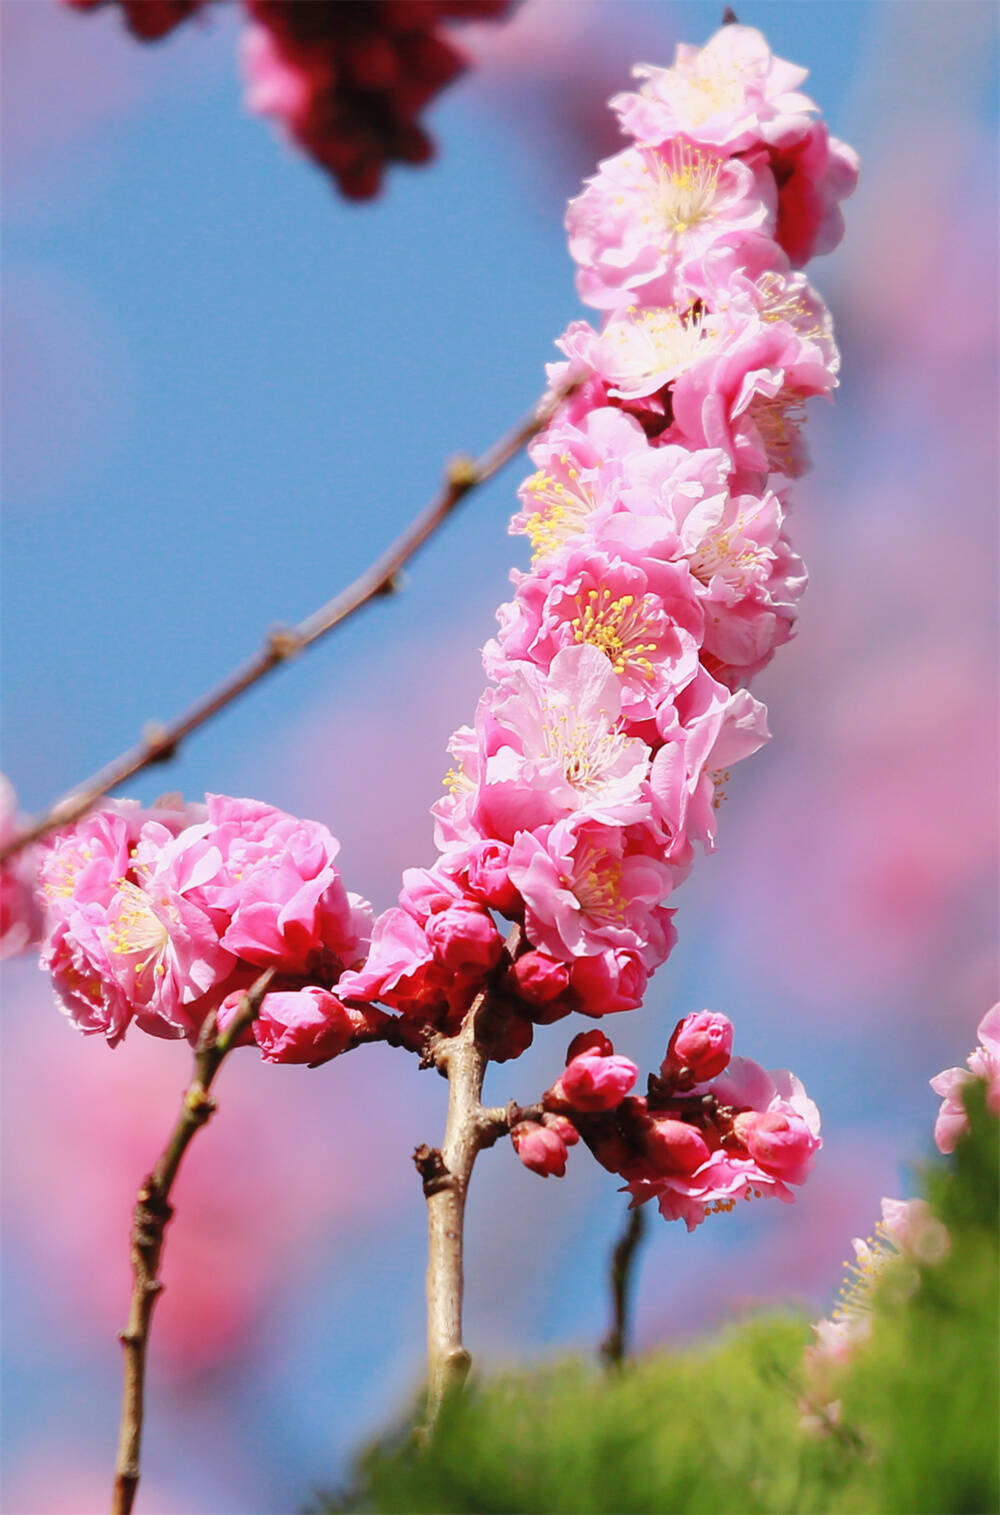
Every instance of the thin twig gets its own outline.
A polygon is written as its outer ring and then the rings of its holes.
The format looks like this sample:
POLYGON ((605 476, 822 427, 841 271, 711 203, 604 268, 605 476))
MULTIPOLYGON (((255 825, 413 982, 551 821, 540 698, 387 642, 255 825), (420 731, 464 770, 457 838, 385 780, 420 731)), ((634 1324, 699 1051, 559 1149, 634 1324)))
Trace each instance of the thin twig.
POLYGON ((450 463, 440 493, 365 572, 297 626, 273 630, 260 650, 170 724, 147 724, 140 741, 54 804, 0 848, 0 863, 50 831, 78 820, 97 800, 150 766, 173 759, 185 739, 277 667, 289 661, 375 599, 398 591, 400 571, 470 492, 494 476, 545 425, 570 390, 564 390, 539 401, 513 429, 476 459, 462 456, 450 463))
POLYGON ((134 1212, 130 1252, 134 1283, 127 1325, 120 1335, 124 1358, 122 1413, 110 1515, 130 1515, 140 1477, 140 1455, 144 1408, 145 1364, 153 1307, 163 1287, 158 1275, 166 1225, 173 1213, 168 1199, 183 1156, 196 1131, 208 1121, 216 1107, 208 1092, 222 1062, 253 1021, 275 972, 270 968, 254 982, 228 1027, 219 1033, 214 1010, 203 1024, 196 1048, 194 1075, 186 1091, 174 1129, 155 1166, 140 1187, 134 1212))
POLYGON ((630 1211, 621 1235, 612 1252, 610 1273, 612 1304, 612 1327, 601 1345, 600 1350, 609 1367, 620 1368, 627 1353, 629 1297, 636 1254, 643 1236, 645 1222, 643 1209, 639 1207, 630 1211))

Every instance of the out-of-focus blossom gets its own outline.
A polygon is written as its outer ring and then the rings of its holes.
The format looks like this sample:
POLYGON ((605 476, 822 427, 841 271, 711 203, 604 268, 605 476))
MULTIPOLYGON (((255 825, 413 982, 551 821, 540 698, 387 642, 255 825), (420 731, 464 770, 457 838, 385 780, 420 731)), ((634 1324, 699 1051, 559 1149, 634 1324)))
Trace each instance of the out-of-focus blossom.
POLYGON ((951 1251, 948 1232, 923 1199, 904 1201, 884 1197, 881 1204, 881 1218, 872 1237, 852 1239, 855 1261, 850 1265, 832 1316, 813 1325, 816 1341, 804 1351, 806 1393, 799 1403, 801 1427, 814 1434, 825 1434, 839 1421, 840 1407, 835 1395, 846 1364, 871 1337, 875 1296, 890 1287, 898 1298, 908 1298, 919 1287, 919 1268, 938 1265, 951 1251))
POLYGON ((73 9, 90 10, 101 8, 110 3, 115 3, 120 6, 125 23, 134 36, 144 41, 154 41, 164 37, 183 21, 203 9, 208 0, 62 0, 73 9))
MULTIPOLYGON (((37 861, 35 848, 31 846, 14 855, 0 867, 0 961, 36 947, 41 939, 42 915, 37 896, 37 861)), ((10 841, 18 831, 18 811, 15 791, 6 777, 0 773, 0 847, 10 841)))
POLYGON ((977 1079, 985 1081, 987 1088, 987 1105, 994 1113, 1000 1115, 1000 1002, 992 1007, 981 1020, 977 1029, 978 1045, 970 1054, 965 1068, 954 1067, 944 1070, 929 1081, 931 1088, 944 1099, 935 1122, 934 1137, 940 1151, 947 1154, 953 1152, 958 1142, 968 1129, 968 1119, 964 1103, 964 1091, 968 1084, 977 1079))
MULTIPOLYGON (((434 97, 466 68, 468 61, 449 36, 448 23, 454 20, 502 17, 512 0, 308 0, 243 0, 249 20, 241 40, 248 110, 278 119, 292 141, 335 179, 342 193, 352 199, 368 199, 377 192, 385 166, 391 162, 424 163, 433 153, 433 142, 418 119, 434 97)), ((146 42, 162 38, 188 17, 205 9, 208 0, 115 0, 131 33, 146 42)), ((113 0, 64 0, 65 5, 84 10, 99 8, 113 0)))

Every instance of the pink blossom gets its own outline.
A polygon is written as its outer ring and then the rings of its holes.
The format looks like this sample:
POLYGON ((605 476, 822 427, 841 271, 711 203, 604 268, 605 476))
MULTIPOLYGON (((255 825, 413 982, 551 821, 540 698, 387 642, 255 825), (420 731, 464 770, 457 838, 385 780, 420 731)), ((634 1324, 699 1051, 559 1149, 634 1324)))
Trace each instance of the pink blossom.
POLYGON ((817 1107, 806 1093, 800 1079, 786 1070, 777 1070, 769 1073, 751 1059, 733 1056, 722 1075, 714 1079, 708 1087, 717 1101, 739 1112, 749 1110, 761 1113, 778 1112, 799 1117, 819 1148, 820 1119, 817 1107))
POLYGON ((987 1105, 995 1114, 1000 1114, 1000 1002, 991 1008, 982 1019, 977 1029, 978 1044, 968 1058, 966 1068, 955 1067, 944 1070, 929 1081, 931 1088, 943 1098, 934 1129, 935 1142, 942 1153, 951 1153, 968 1128, 968 1119, 964 1104, 964 1089, 976 1078, 985 1080, 987 1087, 987 1105))
POLYGON ((627 132, 643 142, 659 142, 680 133, 735 154, 762 142, 782 143, 800 138, 807 130, 817 106, 798 90, 808 71, 773 55, 762 33, 750 27, 733 24, 722 26, 702 49, 678 43, 674 64, 670 69, 638 64, 633 74, 643 81, 638 91, 621 94, 610 101, 627 132))
POLYGON ((520 912, 520 898, 508 875, 510 845, 490 838, 447 851, 439 860, 440 869, 454 879, 463 892, 501 914, 512 917, 520 912))
POLYGON ((157 821, 145 822, 132 857, 135 879, 119 878, 107 904, 104 923, 97 929, 115 976, 131 1005, 147 1024, 161 1022, 185 1035, 198 1029, 190 1007, 227 977, 236 966, 237 955, 222 945, 218 925, 203 899, 203 889, 222 871, 222 857, 203 825, 187 827, 175 837, 157 821))
POLYGON ((511 1129, 511 1137, 516 1153, 524 1165, 541 1176, 565 1176, 567 1153, 566 1143, 559 1131, 551 1126, 525 1120, 511 1129))
POLYGON ((110 808, 89 814, 72 829, 52 835, 39 845, 39 886, 45 909, 45 938, 39 965, 51 975, 57 1002, 78 1028, 86 1033, 104 1033, 112 1047, 120 1041, 132 1017, 132 1005, 114 972, 109 947, 102 933, 119 880, 125 880, 131 865, 130 849, 138 830, 120 811, 110 808))
POLYGON ((749 1112, 737 1118, 733 1127, 744 1143, 749 1154, 765 1172, 792 1183, 801 1183, 808 1175, 819 1143, 801 1116, 777 1110, 770 1110, 763 1113, 749 1112))
MULTIPOLYGON (((598 954, 573 958, 570 969, 570 986, 579 1012, 596 1017, 637 1008, 642 1004, 649 973, 638 954, 624 948, 608 948, 598 954)), ((663 911, 660 918, 665 930, 664 955, 668 955, 676 941, 676 932, 670 923, 671 911, 663 911)))
POLYGON ((637 1204, 656 1197, 660 1212, 666 1220, 683 1219, 690 1233, 710 1214, 732 1212, 739 1198, 776 1197, 789 1204, 794 1197, 782 1181, 761 1169, 751 1158, 732 1155, 723 1151, 716 1151, 691 1174, 664 1174, 653 1180, 635 1180, 627 1186, 637 1204))
POLYGON ((597 537, 607 552, 616 547, 646 570, 651 560, 667 559, 687 566, 690 586, 704 616, 703 648, 715 676, 727 682, 746 681, 768 661, 775 648, 789 639, 806 578, 802 562, 791 550, 784 532, 783 498, 768 489, 759 494, 730 492, 725 479, 730 461, 720 449, 700 449, 691 454, 666 444, 630 461, 622 494, 623 509, 602 522, 597 537), (698 462, 698 487, 675 464, 675 454, 698 462))
POLYGON ((727 453, 736 469, 761 477, 772 471, 796 478, 807 467, 808 459, 801 433, 806 398, 828 394, 837 381, 827 365, 826 353, 812 340, 802 338, 789 323, 742 316, 736 305, 726 315, 731 324, 728 336, 694 347, 687 362, 673 376, 677 380, 672 389, 673 422, 666 439, 698 447, 719 447, 727 453))
POLYGON ((470 900, 461 900, 430 917, 425 928, 427 938, 437 959, 445 969, 458 973, 486 972, 497 964, 503 950, 503 942, 490 916, 481 906, 470 900))
POLYGON ((691 1175, 710 1159, 710 1150, 700 1131, 694 1126, 680 1120, 667 1117, 653 1117, 644 1133, 644 1153, 659 1174, 691 1175))
POLYGON ((731 1021, 725 1015, 704 1011, 687 1015, 679 1022, 670 1039, 666 1056, 660 1070, 662 1078, 669 1079, 684 1074, 694 1083, 716 1078, 726 1068, 732 1055, 733 1029, 731 1021))
MULTIPOLYGON (((40 942, 42 933, 42 914, 37 895, 37 849, 29 845, 0 866, 0 960, 28 951, 40 942)), ((7 845, 17 833, 19 822, 15 790, 6 777, 0 773, 0 846, 7 845)))
POLYGON ((374 923, 369 954, 361 968, 344 972, 337 986, 339 995, 345 999, 380 1001, 407 1016, 431 1022, 440 1015, 468 1003, 468 986, 444 969, 437 961, 422 925, 404 909, 393 907, 377 917, 374 923))
POLYGON ((531 663, 511 662, 497 692, 481 701, 477 717, 481 776, 468 813, 480 835, 513 842, 517 833, 575 814, 618 826, 643 818, 648 809, 641 793, 649 767, 649 749, 643 741, 623 735, 619 723, 621 700, 617 675, 601 650, 586 643, 563 648, 555 656, 546 675, 531 663))
POLYGON ((884 1198, 881 1202, 881 1232, 900 1251, 922 1265, 936 1265, 950 1253, 950 1237, 946 1227, 934 1216, 927 1201, 919 1198, 906 1201, 884 1198))
POLYGON ((665 1219, 683 1218, 691 1231, 709 1214, 732 1210, 738 1198, 776 1197, 791 1203, 789 1184, 801 1185, 821 1144, 819 1114, 797 1078, 783 1070, 770 1074, 750 1059, 731 1058, 723 1075, 691 1091, 702 1098, 702 1116, 692 1109, 689 1118, 704 1121, 702 1129, 678 1119, 671 1109, 636 1113, 641 1158, 627 1155, 619 1167, 636 1204, 655 1197, 665 1219), (759 1141, 753 1133, 762 1122, 759 1141))
POLYGON ((671 706, 662 706, 656 717, 664 742, 653 759, 650 775, 650 791, 655 819, 666 840, 666 857, 681 870, 690 863, 692 841, 699 841, 710 850, 715 845, 717 812, 720 792, 731 766, 757 750, 768 738, 765 707, 745 690, 730 691, 702 670, 671 706))
POLYGON ((673 884, 669 869, 653 856, 626 852, 621 828, 568 820, 534 832, 521 832, 511 849, 510 876, 525 901, 525 927, 531 943, 559 960, 590 956, 610 947, 623 948, 634 953, 649 971, 667 956, 669 919, 658 908, 673 884))
POLYGON ((800 1405, 804 1417, 803 1428, 823 1435, 839 1414, 837 1401, 830 1403, 842 1380, 844 1368, 871 1336, 874 1297, 891 1279, 894 1289, 907 1298, 920 1285, 917 1267, 936 1266, 950 1253, 950 1236, 924 1199, 905 1201, 882 1198, 881 1217, 871 1237, 852 1239, 855 1261, 850 1264, 832 1316, 813 1325, 816 1342, 803 1353, 808 1393, 800 1405))
POLYGON ((724 314, 701 314, 683 303, 678 305, 653 306, 614 316, 599 333, 585 321, 572 322, 557 344, 570 360, 571 370, 581 374, 592 373, 606 386, 608 395, 625 402, 654 400, 664 417, 663 426, 670 424, 660 393, 690 370, 700 371, 707 360, 732 345, 738 330, 724 314))
POLYGON ((515 993, 530 1005, 537 1007, 548 1006, 564 997, 570 981, 569 971, 565 963, 556 960, 544 953, 530 950, 518 956, 510 971, 509 978, 515 993))
POLYGON ((355 966, 363 955, 369 939, 371 912, 369 904, 346 891, 334 862, 341 845, 321 823, 299 819, 258 801, 209 794, 207 801, 211 844, 219 851, 222 867, 203 883, 199 896, 209 910, 229 917, 221 941, 230 952, 260 967, 280 965, 284 971, 324 975, 334 983, 342 968, 355 966))
POLYGON ((555 1088, 574 1109, 586 1112, 605 1111, 616 1108, 633 1087, 638 1076, 638 1068, 632 1061, 611 1051, 599 1051, 595 1049, 581 1051, 570 1059, 555 1088))
POLYGON ((503 947, 502 941, 485 906, 464 896, 460 883, 441 868, 405 870, 399 905, 377 917, 372 932, 370 953, 361 968, 344 972, 337 985, 340 997, 369 1001, 378 1000, 411 1018, 435 1024, 442 1017, 465 1010, 486 972, 498 963, 503 947))
POLYGON ((611 311, 634 299, 646 305, 670 305, 687 295, 692 270, 718 243, 738 244, 752 229, 773 230, 776 199, 774 182, 764 158, 753 166, 681 135, 659 145, 632 146, 600 164, 596 175, 567 209, 570 253, 579 264, 578 289, 583 302, 611 311))
MULTIPOLYGON (((316 985, 293 991, 272 991, 265 995, 251 1029, 265 1062, 320 1064, 342 1053, 366 1035, 372 1034, 388 1018, 375 1009, 349 1008, 336 996, 316 985)), ((223 1030, 240 1007, 242 990, 226 997, 219 1011, 219 1025, 223 1030)))
POLYGON ((582 415, 571 419, 566 408, 528 449, 537 471, 522 484, 518 492, 523 508, 511 519, 510 532, 527 534, 537 559, 555 550, 584 529, 590 517, 613 505, 624 465, 629 456, 646 448, 645 436, 638 422, 611 406, 593 406, 587 398, 582 415))
POLYGON ((486 669, 502 671, 507 660, 528 660, 546 670, 561 647, 592 644, 605 654, 618 678, 623 715, 630 720, 648 718, 666 693, 683 687, 695 674, 703 631, 703 616, 690 575, 682 565, 648 560, 640 566, 586 546, 572 545, 545 559, 538 573, 518 576, 516 599, 498 611, 501 628, 497 641, 483 650, 486 669))

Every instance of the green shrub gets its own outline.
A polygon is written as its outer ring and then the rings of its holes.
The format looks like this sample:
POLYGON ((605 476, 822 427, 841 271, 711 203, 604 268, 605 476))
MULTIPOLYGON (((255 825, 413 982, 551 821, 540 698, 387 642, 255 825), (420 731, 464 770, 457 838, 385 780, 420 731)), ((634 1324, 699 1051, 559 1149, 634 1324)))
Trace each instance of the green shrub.
POLYGON ((328 1512, 364 1511, 387 1515, 564 1515, 822 1515, 991 1515, 998 1510, 998 1289, 997 1272, 998 1122, 984 1111, 981 1085, 970 1096, 973 1133, 950 1158, 925 1174, 925 1193, 952 1236, 948 1260, 922 1271, 920 1289, 909 1299, 887 1286, 876 1293, 873 1337, 855 1356, 842 1384, 842 1418, 831 1434, 820 1438, 800 1430, 798 1402, 803 1388, 803 1348, 812 1338, 807 1322, 789 1317, 760 1318, 688 1351, 653 1353, 612 1376, 585 1362, 567 1360, 482 1382, 446 1407, 430 1446, 418 1448, 406 1426, 365 1453, 353 1489, 318 1506, 328 1512))

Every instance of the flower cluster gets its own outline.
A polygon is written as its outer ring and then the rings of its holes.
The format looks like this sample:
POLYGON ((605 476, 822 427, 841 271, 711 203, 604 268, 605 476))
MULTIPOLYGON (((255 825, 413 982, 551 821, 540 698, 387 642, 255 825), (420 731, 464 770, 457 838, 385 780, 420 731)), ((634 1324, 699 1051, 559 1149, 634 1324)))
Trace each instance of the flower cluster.
MULTIPOLYGON (((807 464, 801 432, 804 400, 835 387, 839 361, 828 312, 796 265, 840 237, 839 201, 857 177, 853 152, 830 138, 799 88, 804 72, 772 56, 759 32, 731 24, 699 51, 682 47, 671 69, 641 68, 641 89, 611 101, 633 144, 603 164, 567 213, 581 296, 605 313, 601 330, 575 321, 559 342, 566 359, 549 370, 556 411, 530 450, 536 470, 523 484, 511 531, 528 536, 534 555, 482 656, 490 682, 472 724, 453 735, 446 796, 434 806, 438 858, 432 869, 406 873, 398 905, 377 920, 368 962, 345 979, 344 993, 388 1006, 413 1023, 451 1032, 484 986, 507 1014, 496 1055, 509 1056, 530 1040, 532 1026, 578 1011, 593 1016, 634 1008, 675 940, 668 899, 691 866, 696 846, 714 848, 718 810, 732 766, 767 740, 765 710, 745 686, 791 633, 806 574, 786 535, 787 485, 807 464), (506 950, 495 927, 497 915, 515 924, 506 950)), ((676 1084, 660 1083, 651 1113, 634 1100, 619 1117, 621 1157, 608 1161, 642 1199, 655 1193, 664 1212, 695 1220, 732 1193, 782 1190, 804 1173, 816 1143, 815 1114, 796 1083, 742 1064, 721 1092, 706 1088, 713 1113, 703 1132, 680 1112, 676 1084), (685 1149, 656 1165, 645 1148, 665 1153, 672 1137, 685 1149)), ((565 1131, 551 1120, 514 1137, 521 1158, 540 1171, 556 1172, 564 1160, 565 1131)))
POLYGON ((131 1022, 159 1037, 194 1037, 211 1009, 224 1024, 264 968, 277 974, 252 1029, 265 1059, 282 1062, 322 1062, 377 1031, 384 1015, 347 1008, 332 991, 344 969, 362 960, 369 941, 371 913, 368 903, 345 890, 334 861, 340 846, 323 825, 295 818, 256 801, 209 795, 205 806, 184 806, 169 799, 145 811, 134 802, 116 801, 40 845, 37 863, 45 919, 41 966, 50 973, 58 1002, 81 1031, 104 1034, 116 1046, 131 1022))
POLYGON ((987 1087, 987 1106, 994 1113, 1000 1115, 1000 1002, 987 1012, 977 1027, 978 1044, 969 1056, 965 1068, 954 1067, 944 1070, 930 1080, 931 1088, 944 1099, 935 1122, 934 1137, 940 1151, 947 1154, 953 1152, 958 1141, 968 1131, 968 1120, 963 1098, 964 1088, 975 1079, 985 1080, 987 1087))
MULTIPOLYGON (((249 19, 242 46, 249 110, 278 120, 292 141, 335 179, 344 196, 365 200, 377 192, 385 166, 392 162, 423 163, 433 154, 433 143, 418 119, 431 100, 467 66, 442 25, 454 18, 500 18, 511 0, 322 0, 243 0, 249 19)), ((206 8, 206 0, 118 0, 130 31, 144 41, 162 38, 187 17, 206 8)), ((75 9, 94 9, 109 0, 64 0, 75 9)))
POLYGON ((635 1064, 615 1054, 611 1041, 599 1030, 580 1034, 569 1046, 564 1074, 543 1096, 541 1119, 515 1123, 510 1134, 521 1162, 543 1176, 564 1174, 568 1147, 582 1138, 602 1166, 625 1179, 634 1207, 655 1198, 665 1219, 684 1219, 690 1232, 709 1214, 731 1211, 739 1198, 777 1197, 790 1202, 789 1186, 803 1183, 820 1144, 818 1111, 794 1076, 784 1071, 769 1074, 752 1060, 731 1057, 733 1029, 727 1017, 707 1011, 687 1016, 676 1026, 658 1075, 651 1076, 645 1097, 630 1095, 639 1072, 635 1064))

